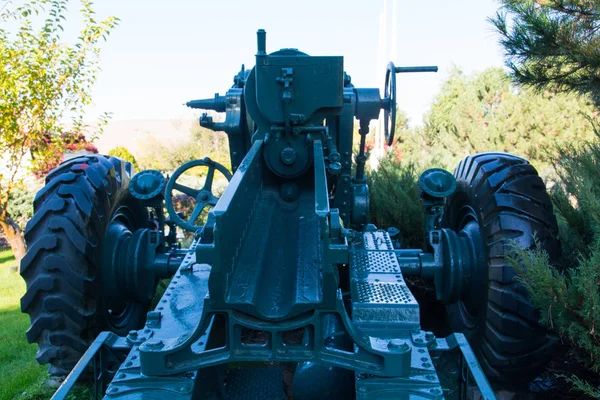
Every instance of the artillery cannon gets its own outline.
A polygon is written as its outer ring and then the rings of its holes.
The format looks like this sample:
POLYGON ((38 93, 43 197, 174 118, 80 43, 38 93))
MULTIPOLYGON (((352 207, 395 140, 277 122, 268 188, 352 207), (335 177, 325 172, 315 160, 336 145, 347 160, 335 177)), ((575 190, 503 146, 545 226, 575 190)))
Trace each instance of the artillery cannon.
POLYGON ((495 380, 514 381, 533 377, 548 358, 555 342, 536 324, 537 314, 504 258, 509 239, 526 248, 532 246, 534 231, 545 248, 556 248, 557 229, 550 201, 536 170, 522 158, 499 152, 468 156, 452 174, 438 168, 424 172, 419 181, 425 213, 424 249, 402 249, 389 232, 369 224, 369 197, 365 174, 365 139, 371 122, 384 110, 386 141, 393 142, 396 105, 396 72, 434 71, 435 67, 401 68, 388 64, 384 98, 377 89, 356 89, 343 69, 343 57, 313 57, 292 48, 266 53, 265 31, 259 30, 255 68, 239 71, 226 95, 187 103, 189 107, 226 113, 225 122, 215 122, 206 113, 199 119, 202 126, 228 134, 232 172, 210 159, 193 160, 179 167, 168 180, 159 171, 147 170, 135 174, 130 164, 113 157, 89 156, 67 160, 46 177, 46 186, 35 196, 35 213, 25 232, 29 250, 20 270, 28 285, 21 307, 32 319, 26 338, 39 344, 38 361, 49 364, 52 374, 69 374, 54 398, 63 399, 80 376, 94 377, 96 394, 107 399, 309 399, 327 397, 369 399, 417 399, 466 398, 469 387, 477 387, 484 398, 495 398, 485 375, 495 380), (446 305, 453 334, 443 338, 421 329, 419 305, 403 279, 412 274, 434 281, 437 299, 446 305), (178 181, 181 175, 193 167, 207 168, 203 187, 189 187, 178 181), (196 200, 190 217, 178 212, 172 199, 176 190, 196 200), (177 226, 195 233, 191 247, 181 250, 174 233, 177 226), (148 311, 159 279, 173 278, 156 306, 148 311), (217 171, 230 181, 219 199, 211 188, 217 171), (359 123, 360 145, 353 172, 352 139, 355 118, 359 123), (206 222, 197 225, 198 216, 209 208, 206 222))

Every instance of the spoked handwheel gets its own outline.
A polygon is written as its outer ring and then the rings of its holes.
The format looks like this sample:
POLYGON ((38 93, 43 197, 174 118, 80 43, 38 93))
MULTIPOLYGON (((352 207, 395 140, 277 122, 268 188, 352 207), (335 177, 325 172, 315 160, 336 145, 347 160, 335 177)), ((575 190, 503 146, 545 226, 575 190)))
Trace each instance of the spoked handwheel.
POLYGON ((213 194, 212 189, 215 171, 219 171, 228 181, 232 179, 232 174, 223 165, 212 160, 207 157, 203 159, 194 160, 184 164, 176 170, 170 178, 166 186, 165 197, 166 208, 172 221, 180 227, 189 231, 196 231, 203 227, 200 225, 195 225, 203 210, 209 206, 214 207, 220 199, 213 194), (197 189, 186 186, 177 182, 183 173, 195 167, 204 166, 208 168, 205 182, 202 188, 197 189), (174 208, 173 199, 173 189, 187 195, 194 199, 195 203, 191 215, 185 221, 174 208))
POLYGON ((386 72, 384 95, 385 104, 384 109, 384 127, 385 139, 388 146, 392 146, 395 134, 396 108, 396 69, 393 62, 389 62, 386 72))

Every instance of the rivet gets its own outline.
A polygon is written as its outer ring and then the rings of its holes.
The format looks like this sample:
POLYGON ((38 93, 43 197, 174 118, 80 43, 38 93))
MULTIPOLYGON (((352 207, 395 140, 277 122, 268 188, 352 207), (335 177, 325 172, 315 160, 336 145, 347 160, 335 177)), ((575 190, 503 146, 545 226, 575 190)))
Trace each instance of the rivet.
POLYGON ((119 389, 116 387, 112 387, 107 390, 107 394, 113 394, 117 392, 118 392, 119 389))
POLYGON ((164 344, 161 340, 157 339, 151 339, 147 341, 146 340, 145 344, 147 347, 155 349, 160 348, 164 346, 164 344))

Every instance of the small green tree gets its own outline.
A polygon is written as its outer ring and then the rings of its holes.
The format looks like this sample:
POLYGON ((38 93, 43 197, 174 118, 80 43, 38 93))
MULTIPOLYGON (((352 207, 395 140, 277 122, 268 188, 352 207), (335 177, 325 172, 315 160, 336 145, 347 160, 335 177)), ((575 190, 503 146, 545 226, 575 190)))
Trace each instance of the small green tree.
POLYGON ((412 137, 408 134, 402 145, 406 148, 405 152, 415 152, 421 160, 453 170, 459 161, 470 154, 486 151, 501 151, 513 153, 528 159, 537 167, 549 169, 553 150, 556 146, 592 138, 593 133, 584 114, 590 115, 596 112, 592 104, 577 96, 558 93, 548 90, 543 93, 513 85, 505 72, 499 68, 491 68, 468 76, 455 68, 443 85, 424 120, 425 124, 422 130, 412 137))
POLYGON ((137 172, 139 170, 137 162, 135 158, 129 151, 126 147, 118 146, 108 152, 108 155, 120 158, 121 159, 130 162, 134 167, 137 172))
MULTIPOLYGON (((66 15, 68 0, 31 0, 14 9, 9 2, 0 11, 0 156, 2 166, 0 170, 0 228, 8 240, 17 259, 21 258, 26 251, 21 229, 8 212, 8 204, 12 190, 23 185, 29 159, 33 155, 36 160, 43 160, 56 154, 56 144, 61 142, 64 129, 62 122, 66 116, 72 116, 73 132, 84 132, 86 127, 83 121, 85 107, 91 103, 91 91, 98 72, 99 45, 117 24, 118 18, 112 17, 96 22, 92 1, 86 0, 80 1, 83 26, 75 43, 71 45, 62 42, 61 36, 66 15), (33 22, 42 19, 41 27, 33 22), (16 31, 8 31, 9 27, 16 27, 16 31), (44 141, 51 136, 50 145, 44 141)), ((106 119, 105 115, 98 126, 99 131, 106 119)))

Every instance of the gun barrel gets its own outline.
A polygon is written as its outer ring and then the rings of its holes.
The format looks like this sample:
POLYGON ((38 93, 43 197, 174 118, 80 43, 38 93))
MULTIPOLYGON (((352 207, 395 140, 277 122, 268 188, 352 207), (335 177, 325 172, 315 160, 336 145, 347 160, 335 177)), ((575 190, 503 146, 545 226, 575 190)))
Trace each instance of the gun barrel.
POLYGON ((395 72, 398 73, 407 73, 428 72, 438 72, 438 66, 414 66, 410 67, 395 67, 395 72))
POLYGON ((226 112, 226 97, 215 94, 215 97, 211 99, 205 99, 193 100, 186 103, 186 106, 195 109, 213 110, 217 112, 226 112))

